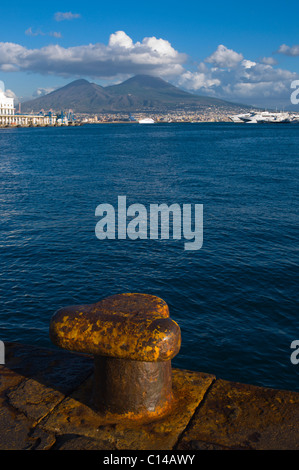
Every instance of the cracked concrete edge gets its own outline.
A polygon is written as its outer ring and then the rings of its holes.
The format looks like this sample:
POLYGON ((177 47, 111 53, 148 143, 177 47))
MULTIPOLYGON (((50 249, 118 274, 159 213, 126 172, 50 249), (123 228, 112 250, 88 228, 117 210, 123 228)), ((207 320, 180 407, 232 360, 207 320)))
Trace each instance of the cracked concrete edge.
POLYGON ((177 441, 174 446, 172 450, 178 450, 180 444, 184 438, 184 437, 188 432, 188 430, 192 427, 192 423, 193 423, 200 409, 203 405, 208 395, 210 390, 215 382, 217 381, 217 377, 214 375, 212 380, 210 384, 207 388, 203 396, 195 410, 186 426, 183 430, 178 437, 177 441))

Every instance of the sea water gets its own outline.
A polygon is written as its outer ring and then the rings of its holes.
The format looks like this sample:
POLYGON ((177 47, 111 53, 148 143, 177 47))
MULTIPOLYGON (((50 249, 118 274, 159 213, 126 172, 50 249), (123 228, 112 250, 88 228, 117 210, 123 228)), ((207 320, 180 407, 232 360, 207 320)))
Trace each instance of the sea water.
POLYGON ((215 374, 219 378, 278 388, 299 390, 299 366, 291 362, 291 343, 299 338, 298 313, 298 169, 299 126, 291 124, 269 124, 253 125, 226 123, 153 124, 149 126, 130 123, 90 125, 79 127, 2 129, 0 133, 1 235, 0 241, 1 257, 0 290, 1 297, 0 340, 52 347, 48 334, 50 318, 57 309, 70 305, 94 303, 109 295, 126 292, 140 292, 159 296, 169 304, 171 317, 180 325, 182 333, 182 349, 173 362, 173 366, 215 374), (183 240, 165 239, 98 239, 95 234, 97 205, 105 203, 116 207, 119 196, 125 196, 128 204, 203 204, 203 245, 196 251, 183 250, 183 240))

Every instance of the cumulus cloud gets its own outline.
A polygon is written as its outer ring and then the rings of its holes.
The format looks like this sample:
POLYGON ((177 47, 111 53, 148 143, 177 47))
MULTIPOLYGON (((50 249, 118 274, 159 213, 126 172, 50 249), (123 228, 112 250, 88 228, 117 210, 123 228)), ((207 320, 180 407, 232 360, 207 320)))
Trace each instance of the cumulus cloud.
POLYGON ((56 12, 54 16, 55 20, 59 22, 62 21, 67 20, 71 20, 81 18, 81 15, 77 13, 67 12, 56 12))
MULTIPOLYGON (((194 63, 187 67, 187 55, 179 52, 165 39, 153 37, 146 37, 139 41, 135 42, 123 31, 117 31, 110 36, 107 44, 97 43, 65 48, 59 45, 50 45, 40 48, 31 49, 15 43, 0 43, 0 71, 4 72, 23 71, 74 78, 79 77, 87 77, 104 81, 116 83, 137 74, 147 74, 159 76, 191 92, 237 102, 262 106, 271 103, 280 107, 280 102, 290 102, 290 83, 299 78, 297 74, 277 67, 276 61, 270 57, 265 57, 255 60, 244 57, 242 53, 230 49, 224 45, 219 45, 216 50, 195 67, 194 63)), ((281 46, 281 53, 296 54, 296 47, 281 46)), ((36 96, 49 91, 40 89, 36 96)))
POLYGON ((280 46, 277 52, 281 54, 284 54, 290 56, 299 56, 299 45, 295 45, 291 47, 284 44, 280 46))
POLYGON ((272 57, 264 57, 260 59, 260 62, 267 65, 275 65, 277 64, 277 60, 272 57))
POLYGON ((209 70, 202 71, 202 66, 199 66, 196 72, 187 71, 180 75, 176 83, 181 86, 190 91, 196 91, 201 90, 201 92, 206 91, 210 95, 215 95, 215 87, 221 86, 221 82, 219 78, 213 77, 211 72, 207 71, 209 70))
POLYGON ((263 106, 271 102, 275 105, 280 106, 282 102, 288 104, 290 101, 290 85, 293 80, 298 78, 297 74, 283 69, 274 67, 277 61, 264 58, 258 61, 249 60, 244 58, 243 55, 220 45, 215 52, 205 60, 205 64, 201 63, 196 71, 182 73, 176 83, 191 91, 232 101, 263 106))
POLYGON ((131 49, 133 46, 133 42, 131 38, 123 31, 118 31, 115 33, 110 35, 108 46, 112 48, 116 48, 118 47, 127 49, 131 49))
POLYGON ((88 76, 94 78, 103 78, 116 77, 123 74, 134 74, 145 73, 168 77, 175 76, 183 72, 182 64, 186 59, 186 55, 175 50, 167 40, 150 37, 145 38, 140 42, 133 43, 132 39, 122 31, 118 31, 110 36, 108 45, 99 43, 65 48, 58 45, 50 45, 37 49, 29 49, 16 43, 0 43, 0 70, 4 71, 8 69, 35 72, 43 74, 53 74, 65 76, 88 76))
POLYGON ((223 45, 219 45, 216 51, 208 57, 205 61, 212 64, 217 67, 227 67, 229 68, 237 66, 239 62, 243 61, 243 55, 232 50, 223 45))
POLYGON ((253 61, 245 59, 243 61, 242 59, 241 65, 246 69, 250 69, 255 66, 257 65, 257 63, 253 61))

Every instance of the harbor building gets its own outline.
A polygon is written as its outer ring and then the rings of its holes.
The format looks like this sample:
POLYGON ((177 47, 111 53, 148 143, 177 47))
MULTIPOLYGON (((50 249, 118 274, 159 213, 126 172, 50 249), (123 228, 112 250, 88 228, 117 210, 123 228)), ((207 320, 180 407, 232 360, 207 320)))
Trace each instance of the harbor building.
POLYGON ((5 89, 4 84, 1 80, 0 83, 0 124, 4 124, 4 125, 12 122, 13 117, 15 113, 14 104, 14 99, 10 98, 5 95, 5 89))
POLYGON ((43 114, 27 114, 15 113, 14 99, 6 96, 4 82, 0 80, 0 127, 6 127, 19 126, 23 127, 34 126, 47 126, 56 125, 57 117, 55 114, 49 113, 45 115, 43 114))

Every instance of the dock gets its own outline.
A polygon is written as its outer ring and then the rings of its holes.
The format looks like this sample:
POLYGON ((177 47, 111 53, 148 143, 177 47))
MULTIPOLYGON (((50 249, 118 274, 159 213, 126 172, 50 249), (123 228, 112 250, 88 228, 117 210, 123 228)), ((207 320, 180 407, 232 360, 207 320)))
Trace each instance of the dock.
POLYGON ((172 370, 174 401, 169 412, 155 420, 116 419, 113 415, 103 415, 92 408, 89 400, 94 368, 92 357, 59 349, 5 342, 5 364, 0 366, 0 450, 161 450, 186 451, 209 450, 299 450, 299 392, 279 390, 226 381, 212 374, 176 369, 172 370))

